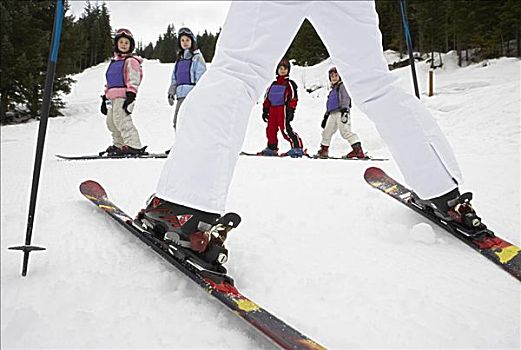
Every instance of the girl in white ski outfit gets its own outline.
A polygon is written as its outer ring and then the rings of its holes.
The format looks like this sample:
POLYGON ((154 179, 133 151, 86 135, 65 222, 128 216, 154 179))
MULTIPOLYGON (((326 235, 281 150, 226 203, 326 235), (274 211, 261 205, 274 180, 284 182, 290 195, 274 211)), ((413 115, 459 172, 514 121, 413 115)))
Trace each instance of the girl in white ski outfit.
POLYGON ((245 135, 251 110, 272 78, 272 73, 289 46, 305 18, 311 22, 323 41, 341 75, 349 76, 350 91, 358 106, 374 123, 409 185, 420 197, 434 202, 440 199, 446 213, 448 200, 459 197, 458 186, 462 179, 459 167, 450 146, 433 117, 418 99, 393 85, 395 78, 389 71, 383 54, 381 34, 378 27, 378 18, 373 1, 233 1, 218 41, 212 65, 186 99, 179 113, 180 127, 175 147, 166 161, 157 186, 155 197, 149 202, 144 212, 146 218, 166 230, 181 230, 183 236, 189 237, 198 231, 198 222, 212 223, 224 211, 229 188, 245 135))
POLYGON ((365 158, 358 135, 351 131, 351 119, 350 115, 351 99, 337 71, 336 67, 332 67, 328 73, 331 84, 331 88, 326 105, 326 112, 321 125, 323 129, 322 136, 321 147, 317 153, 317 157, 322 158, 328 158, 329 154, 328 151, 332 137, 338 129, 342 137, 348 141, 353 150, 342 158, 365 158))
POLYGON ((179 117, 183 124, 183 132, 178 135, 174 152, 166 162, 157 187, 157 196, 169 201, 211 212, 224 212, 226 200, 233 173, 245 135, 251 110, 271 79, 271 74, 291 43, 304 18, 308 18, 322 39, 341 75, 349 76, 350 91, 358 106, 375 124, 407 182, 421 198, 437 197, 457 187, 462 180, 461 173, 451 148, 433 117, 418 99, 394 85, 395 77, 390 74, 383 54, 381 34, 378 27, 378 18, 373 1, 251 1, 232 2, 218 42, 212 65, 187 98, 179 117))

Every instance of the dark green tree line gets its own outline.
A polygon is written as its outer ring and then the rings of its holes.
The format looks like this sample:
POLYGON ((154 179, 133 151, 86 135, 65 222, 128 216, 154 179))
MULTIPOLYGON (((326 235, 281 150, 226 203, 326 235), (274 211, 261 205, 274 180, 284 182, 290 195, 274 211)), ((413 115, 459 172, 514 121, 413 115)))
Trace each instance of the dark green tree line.
MULTIPOLYGON (((458 51, 459 63, 503 56, 521 56, 521 0, 407 0, 407 11, 415 52, 424 53, 458 51)), ((4 124, 12 121, 13 111, 30 118, 38 118, 51 38, 55 1, 48 0, 33 1, 2 0, 0 4, 1 33, 0 88, 0 123, 4 124)), ((72 82, 71 75, 104 61, 112 55, 112 32, 109 12, 105 3, 99 4, 86 1, 84 11, 78 19, 67 13, 69 6, 66 1, 61 43, 55 81, 51 116, 59 115, 63 104, 59 96, 70 91, 72 82)), ((310 22, 305 19, 287 52, 287 57, 302 65, 313 65, 328 57, 328 52, 310 22)), ((379 15, 384 49, 392 49, 402 53, 406 51, 400 13, 399 0, 376 0, 376 7, 379 15)), ((162 62, 174 62, 176 58, 177 40, 175 25, 169 25, 165 33, 159 36, 155 44, 142 45, 138 42, 138 53, 145 58, 158 59, 162 62)), ((212 61, 220 31, 215 34, 205 31, 197 36, 198 45, 207 61, 212 61)))
MULTIPOLYGON (((0 3, 1 34, 0 87, 0 124, 11 123, 16 115, 21 116, 24 120, 38 117, 40 109, 50 47, 56 2, 51 0, 41 1, 27 1, 5 0, 0 3)), ((93 6, 90 2, 86 2, 84 12, 78 20, 68 13, 69 4, 65 1, 65 15, 63 20, 61 40, 54 85, 50 116, 60 115, 59 110, 65 105, 59 96, 70 92, 73 81, 70 76, 107 59, 111 55, 112 49, 110 18, 108 10, 105 4, 93 6)))
MULTIPOLYGON (((503 56, 514 56, 521 57, 521 0, 407 0, 406 6, 410 29, 414 44, 414 51, 422 53, 457 51, 460 65, 463 60, 470 61, 476 61, 503 56)), ((380 21, 379 26, 382 33, 382 42, 384 50, 391 49, 404 54, 406 50, 399 0, 376 0, 376 6, 380 21)), ((299 65, 310 65, 318 63, 329 56, 321 40, 309 21, 305 20, 293 41, 287 53, 287 57, 294 59, 299 65)))
POLYGON ((330 56, 327 50, 311 23, 306 19, 303 23, 288 50, 285 56, 296 61, 296 64, 304 66, 313 65, 320 62, 330 56))
MULTIPOLYGON (((171 63, 175 62, 177 55, 177 36, 175 28, 173 24, 167 26, 166 33, 160 35, 154 46, 151 42, 144 48, 142 43, 138 43, 137 48, 137 54, 148 59, 157 59, 164 63, 171 63)), ((207 62, 211 62, 215 52, 215 46, 219 35, 219 31, 217 34, 208 33, 206 29, 202 35, 198 34, 196 36, 197 45, 207 62)))
MULTIPOLYGON (((505 56, 514 56, 521 57, 520 45, 521 15, 521 2, 513 0, 407 0, 407 13, 414 44, 414 51, 422 53, 457 51, 460 65, 463 60, 470 61, 479 61, 483 59, 505 56)), ((392 49, 397 51, 404 52, 403 33, 398 0, 375 0, 380 19, 380 28, 383 34, 384 49, 392 49)))

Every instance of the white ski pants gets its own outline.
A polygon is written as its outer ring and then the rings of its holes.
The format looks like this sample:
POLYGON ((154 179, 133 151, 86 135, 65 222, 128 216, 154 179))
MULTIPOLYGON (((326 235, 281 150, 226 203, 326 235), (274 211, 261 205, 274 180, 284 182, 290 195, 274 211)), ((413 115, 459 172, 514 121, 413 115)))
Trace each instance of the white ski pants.
POLYGON ((383 55, 382 44, 374 2, 366 1, 264 1, 242 1, 232 3, 217 44, 216 53, 211 66, 181 106, 176 144, 165 164, 158 183, 156 195, 168 201, 210 212, 223 213, 233 173, 244 139, 251 109, 272 79, 277 64, 284 54, 305 18, 310 21, 322 39, 341 75, 349 85, 351 95, 361 110, 372 119, 409 185, 423 198, 432 198, 445 193, 457 186, 453 179, 460 183, 461 177, 459 168, 450 146, 434 119, 417 98, 392 85, 394 78, 389 72, 383 55))
POLYGON ((321 144, 325 146, 329 146, 331 142, 333 135, 339 130, 342 137, 349 142, 350 146, 360 141, 360 140, 357 134, 351 131, 351 116, 347 119, 346 123, 342 122, 342 115, 341 111, 331 112, 327 120, 326 125, 322 132, 322 137, 321 144))
POLYGON ((126 145, 138 149, 142 147, 138 132, 132 121, 132 116, 126 113, 123 108, 124 98, 118 98, 111 100, 113 106, 107 110, 106 125, 111 132, 114 146, 119 147, 126 145))

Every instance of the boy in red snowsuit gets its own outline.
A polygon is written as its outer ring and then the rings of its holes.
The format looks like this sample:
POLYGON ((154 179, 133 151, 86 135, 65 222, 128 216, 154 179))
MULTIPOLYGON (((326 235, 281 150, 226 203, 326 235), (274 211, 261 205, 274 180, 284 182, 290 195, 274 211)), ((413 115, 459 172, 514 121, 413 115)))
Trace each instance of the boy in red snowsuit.
POLYGON ((285 155, 292 157, 302 157, 303 153, 303 144, 301 138, 293 130, 290 123, 293 119, 298 100, 297 89, 296 83, 289 78, 290 64, 287 59, 283 59, 277 66, 277 75, 276 79, 267 90, 265 99, 263 105, 263 111, 262 118, 267 124, 266 133, 268 141, 267 146, 264 150, 257 154, 267 156, 278 156, 278 142, 277 135, 279 128, 285 140, 290 142, 291 148, 285 155))

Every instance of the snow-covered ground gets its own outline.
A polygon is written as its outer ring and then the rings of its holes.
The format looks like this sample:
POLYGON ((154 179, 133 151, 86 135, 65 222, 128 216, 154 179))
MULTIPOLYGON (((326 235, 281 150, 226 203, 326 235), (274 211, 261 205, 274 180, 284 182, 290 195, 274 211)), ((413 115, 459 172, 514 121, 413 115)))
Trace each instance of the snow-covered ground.
MULTIPOLYGON (((438 227, 429 227, 421 217, 368 186, 361 177, 369 163, 328 160, 245 158, 238 160, 227 209, 242 214, 242 225, 230 234, 228 246, 231 252, 228 268, 240 291, 320 343, 331 348, 520 348, 520 283, 438 227)), ((110 197, 129 213, 136 213, 154 190, 164 160, 60 161, 53 154, 93 154, 111 144, 103 117, 98 111, 106 64, 102 64, 76 76, 77 82, 67 99, 66 117, 49 120, 34 232, 33 244, 47 247, 47 251, 32 253, 27 278, 20 278, 21 254, 6 250, 10 246, 23 244, 38 123, 1 127, 1 348, 271 348, 267 342, 146 247, 114 223, 78 193, 78 185, 86 179, 95 179, 106 187, 110 197)), ((505 58, 457 69, 454 53, 444 56, 445 66, 435 72, 435 96, 421 98, 437 120, 453 146, 466 180, 461 189, 475 192, 474 205, 490 227, 507 240, 520 245, 520 60, 505 58)), ((171 123, 173 108, 168 105, 166 96, 172 65, 149 61, 144 62, 144 79, 133 116, 143 142, 153 151, 165 151, 173 141, 171 123)), ((292 76, 300 86, 300 101, 293 126, 311 153, 318 149, 327 90, 321 87, 309 94, 304 89, 327 85, 328 61, 313 67, 292 69, 292 76)), ((371 155, 391 157, 369 119, 357 109, 354 101, 353 126, 371 155)), ((253 110, 243 150, 256 152, 265 146, 265 125, 261 119, 261 107, 258 103, 253 110)), ((393 71, 406 91, 412 91, 409 67, 393 71)), ((331 147, 331 154, 342 155, 350 148, 337 134, 331 147)), ((421 92, 426 92, 428 63, 417 64, 421 92)), ((398 179, 402 178, 393 160, 377 164, 398 179)), ((288 147, 282 139, 282 151, 288 147)))

